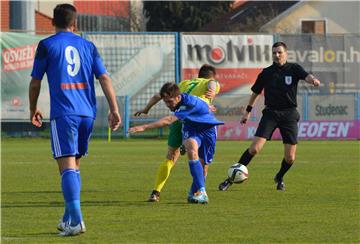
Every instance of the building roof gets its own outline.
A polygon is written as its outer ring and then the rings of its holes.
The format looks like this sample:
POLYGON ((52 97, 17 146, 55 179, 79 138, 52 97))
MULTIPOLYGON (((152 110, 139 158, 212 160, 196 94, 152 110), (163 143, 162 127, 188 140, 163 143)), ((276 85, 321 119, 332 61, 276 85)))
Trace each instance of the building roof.
POLYGON ((82 14, 107 16, 115 16, 127 18, 129 17, 130 7, 130 1, 128 0, 114 1, 93 0, 89 1, 79 0, 75 0, 74 3, 75 8, 76 6, 77 12, 78 14, 82 14))
POLYGON ((36 10, 35 11, 35 26, 36 34, 42 35, 51 34, 55 32, 55 29, 53 25, 52 24, 52 18, 43 13, 36 10))
POLYGON ((233 31, 240 32, 244 31, 249 32, 258 32, 260 27, 264 25, 275 17, 279 15, 300 1, 244 1, 233 9, 235 10, 228 13, 219 19, 215 20, 201 28, 199 31, 208 32, 231 32, 233 31))
POLYGON ((301 1, 293 5, 274 18, 272 19, 268 22, 263 25, 260 29, 260 31, 264 30, 268 27, 275 23, 276 23, 282 19, 282 18, 287 16, 288 15, 296 9, 303 5, 305 2, 303 1, 301 1))

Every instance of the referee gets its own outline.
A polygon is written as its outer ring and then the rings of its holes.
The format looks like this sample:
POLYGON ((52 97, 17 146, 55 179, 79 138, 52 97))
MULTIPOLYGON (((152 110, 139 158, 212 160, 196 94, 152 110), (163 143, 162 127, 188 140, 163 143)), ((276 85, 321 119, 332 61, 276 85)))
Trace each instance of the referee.
MULTIPOLYGON (((283 177, 295 161, 296 148, 297 142, 298 127, 297 123, 301 117, 296 109, 297 105, 296 97, 297 93, 297 87, 299 80, 304 80, 308 83, 316 86, 320 86, 320 81, 311 74, 307 73, 298 63, 287 63, 287 47, 285 43, 281 42, 276 42, 272 47, 273 64, 265 69, 259 74, 255 83, 251 88, 252 92, 246 111, 241 119, 241 123, 244 124, 249 120, 251 111, 259 95, 264 89, 265 103, 265 107, 263 111, 263 115, 260 121, 251 145, 241 156, 238 163, 247 166, 255 155, 262 149, 266 141, 270 140, 275 129, 279 128, 282 138, 284 146, 284 155, 279 172, 275 175, 274 180, 277 186, 277 190, 285 190, 285 185, 283 181, 283 177)), ((228 178, 219 185, 219 190, 226 191, 232 183, 228 178)))

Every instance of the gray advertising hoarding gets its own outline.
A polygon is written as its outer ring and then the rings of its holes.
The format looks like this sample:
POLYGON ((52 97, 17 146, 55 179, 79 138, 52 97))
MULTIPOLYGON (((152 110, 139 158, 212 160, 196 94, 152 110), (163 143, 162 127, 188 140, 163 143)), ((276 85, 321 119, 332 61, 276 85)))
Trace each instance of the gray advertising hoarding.
POLYGON ((311 120, 356 120, 355 106, 356 107, 354 96, 348 95, 342 94, 344 95, 319 96, 309 96, 308 101, 308 119, 311 120))
POLYGON ((298 63, 303 66, 306 71, 310 71, 322 81, 322 84, 320 88, 313 88, 299 83, 299 91, 315 93, 333 94, 346 93, 355 93, 360 91, 360 34, 332 35, 303 35, 281 35, 280 40, 285 42, 288 47, 288 61, 298 63))

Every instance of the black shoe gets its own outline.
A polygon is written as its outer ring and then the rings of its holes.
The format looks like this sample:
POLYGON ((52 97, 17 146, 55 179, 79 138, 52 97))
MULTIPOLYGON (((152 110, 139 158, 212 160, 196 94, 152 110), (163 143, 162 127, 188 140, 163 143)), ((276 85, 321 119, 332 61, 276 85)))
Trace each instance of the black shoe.
POLYGON ((182 145, 180 147, 180 153, 181 155, 185 155, 186 151, 185 147, 186 146, 182 145))
POLYGON ((221 191, 226 191, 233 183, 229 180, 231 179, 226 179, 226 180, 219 184, 218 189, 221 191))
POLYGON ((159 192, 155 190, 153 190, 148 200, 148 202, 158 202, 160 198, 160 192, 159 192))
POLYGON ((276 175, 274 178, 275 183, 277 184, 276 189, 277 187, 277 190, 285 191, 285 185, 282 178, 278 178, 276 175))

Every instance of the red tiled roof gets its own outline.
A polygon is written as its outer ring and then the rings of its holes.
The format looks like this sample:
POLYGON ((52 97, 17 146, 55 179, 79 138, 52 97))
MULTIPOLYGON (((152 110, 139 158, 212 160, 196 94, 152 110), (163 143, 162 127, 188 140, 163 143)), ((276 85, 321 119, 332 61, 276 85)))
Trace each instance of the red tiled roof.
POLYGON ((236 25, 246 27, 246 31, 258 32, 258 26, 261 25, 261 26, 265 24, 272 19, 274 14, 278 15, 280 14, 298 2, 299 1, 237 1, 240 3, 235 3, 236 8, 235 6, 234 10, 226 14, 221 18, 216 20, 206 25, 197 31, 210 32, 221 32, 228 31, 227 28, 232 25, 236 25), (253 25, 255 21, 257 21, 257 25, 253 25))

